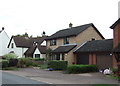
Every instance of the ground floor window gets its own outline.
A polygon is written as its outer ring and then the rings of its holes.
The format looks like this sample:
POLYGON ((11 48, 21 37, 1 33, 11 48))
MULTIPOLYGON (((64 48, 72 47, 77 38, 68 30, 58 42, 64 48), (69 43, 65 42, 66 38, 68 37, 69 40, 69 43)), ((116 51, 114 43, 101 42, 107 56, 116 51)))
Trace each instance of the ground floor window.
POLYGON ((35 54, 35 58, 40 58, 40 54, 35 54))

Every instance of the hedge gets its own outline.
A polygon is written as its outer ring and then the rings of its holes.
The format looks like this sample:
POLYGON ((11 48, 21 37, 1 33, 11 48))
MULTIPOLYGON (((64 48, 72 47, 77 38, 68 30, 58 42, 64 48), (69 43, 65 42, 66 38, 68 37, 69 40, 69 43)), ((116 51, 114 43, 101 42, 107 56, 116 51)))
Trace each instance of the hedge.
POLYGON ((19 57, 17 66, 22 68, 32 66, 33 63, 31 59, 29 58, 20 58, 19 57))
POLYGON ((53 69, 54 70, 65 70, 67 67, 68 62, 66 61, 61 61, 55 60, 53 61, 49 61, 48 63, 48 67, 53 69))
POLYGON ((8 67, 8 60, 2 60, 1 62, 2 64, 2 68, 4 68, 8 67))
POLYGON ((10 61, 9 62, 8 66, 10 67, 17 66, 18 62, 18 59, 12 58, 8 60, 10 61))
POLYGON ((67 68, 67 73, 83 73, 94 72, 98 71, 98 69, 96 65, 69 65, 67 68))

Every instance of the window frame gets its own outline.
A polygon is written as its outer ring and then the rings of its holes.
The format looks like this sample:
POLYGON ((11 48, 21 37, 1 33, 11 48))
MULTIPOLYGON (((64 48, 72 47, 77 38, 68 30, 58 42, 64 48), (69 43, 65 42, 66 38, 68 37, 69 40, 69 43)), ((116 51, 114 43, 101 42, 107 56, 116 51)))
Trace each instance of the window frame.
POLYGON ((63 44, 66 45, 64 44, 69 44, 69 37, 65 37, 63 40, 63 44))
POLYGON ((50 46, 53 46, 57 44, 57 43, 56 39, 52 39, 51 41, 50 39, 50 46))

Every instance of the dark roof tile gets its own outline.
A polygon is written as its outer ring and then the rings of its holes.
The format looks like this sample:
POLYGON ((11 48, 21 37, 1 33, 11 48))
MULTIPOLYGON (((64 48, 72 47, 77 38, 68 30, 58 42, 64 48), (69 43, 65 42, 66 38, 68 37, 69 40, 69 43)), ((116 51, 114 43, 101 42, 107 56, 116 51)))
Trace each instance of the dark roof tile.
POLYGON ((56 39, 59 38, 68 37, 75 36, 87 29, 89 29, 87 28, 91 26, 95 28, 95 29, 102 38, 104 39, 104 38, 94 25, 91 23, 90 24, 80 25, 82 26, 73 27, 66 29, 61 30, 46 38, 46 40, 56 39))
POLYGON ((114 29, 116 25, 120 23, 120 18, 109 28, 114 29))
POLYGON ((90 52, 88 53, 93 52, 112 52, 113 48, 113 39, 106 39, 108 40, 104 39, 106 40, 99 40, 89 41, 87 42, 82 46, 75 51, 75 53, 90 52))
POLYGON ((66 46, 60 46, 54 50, 53 51, 52 53, 67 53, 71 50, 77 46, 75 45, 68 45, 66 46))

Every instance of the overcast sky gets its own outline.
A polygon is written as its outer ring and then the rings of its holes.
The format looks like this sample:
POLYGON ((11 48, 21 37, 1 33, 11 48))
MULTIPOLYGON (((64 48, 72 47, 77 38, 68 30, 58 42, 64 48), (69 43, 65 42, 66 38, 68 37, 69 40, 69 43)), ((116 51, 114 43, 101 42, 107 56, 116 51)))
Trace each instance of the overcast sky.
POLYGON ((26 32, 30 35, 36 36, 40 36, 43 31, 45 31, 47 35, 50 35, 61 29, 65 29, 69 27, 68 26, 70 22, 73 23, 73 26, 77 26, 90 23, 93 23, 103 35, 106 38, 112 38, 113 36, 113 31, 109 28, 118 18, 118 1, 120 0, 0 0, 0 28, 5 27, 5 30, 8 34, 10 38, 12 35, 23 34, 26 32))

